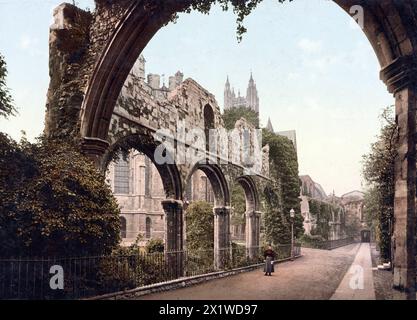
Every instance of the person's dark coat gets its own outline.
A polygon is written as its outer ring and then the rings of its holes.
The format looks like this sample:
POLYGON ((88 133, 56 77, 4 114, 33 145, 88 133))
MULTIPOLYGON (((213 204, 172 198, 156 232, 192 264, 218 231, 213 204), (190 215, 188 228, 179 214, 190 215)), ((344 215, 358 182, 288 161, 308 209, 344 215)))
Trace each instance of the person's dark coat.
POLYGON ((274 263, 275 253, 272 249, 268 249, 264 251, 265 263, 264 272, 267 274, 271 274, 273 271, 274 273, 274 263))

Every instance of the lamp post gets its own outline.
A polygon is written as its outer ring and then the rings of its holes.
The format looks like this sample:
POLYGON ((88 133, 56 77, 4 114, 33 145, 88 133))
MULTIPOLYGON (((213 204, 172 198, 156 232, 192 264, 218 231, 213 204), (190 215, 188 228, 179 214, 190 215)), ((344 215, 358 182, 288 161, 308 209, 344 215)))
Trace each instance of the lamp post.
POLYGON ((291 226, 291 260, 295 259, 294 258, 294 226, 295 210, 293 209, 290 210, 291 226))

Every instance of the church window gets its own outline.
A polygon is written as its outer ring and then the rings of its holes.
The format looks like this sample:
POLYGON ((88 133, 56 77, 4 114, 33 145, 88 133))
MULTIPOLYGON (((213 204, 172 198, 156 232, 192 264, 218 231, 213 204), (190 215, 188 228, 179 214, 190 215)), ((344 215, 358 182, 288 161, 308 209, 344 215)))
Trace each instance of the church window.
POLYGON ((113 191, 117 194, 128 194, 129 192, 129 162, 125 160, 121 157, 117 162, 115 165, 115 180, 114 187, 115 191, 113 191))

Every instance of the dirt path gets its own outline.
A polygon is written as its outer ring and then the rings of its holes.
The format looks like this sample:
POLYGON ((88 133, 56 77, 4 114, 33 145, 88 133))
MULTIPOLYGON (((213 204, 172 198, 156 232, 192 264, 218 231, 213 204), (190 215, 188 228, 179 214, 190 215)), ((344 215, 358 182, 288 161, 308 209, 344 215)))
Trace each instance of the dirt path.
POLYGON ((337 289, 351 266, 360 248, 360 244, 355 244, 329 251, 302 248, 303 257, 291 262, 286 262, 278 265, 272 277, 265 277, 261 269, 221 279, 211 281, 191 287, 161 293, 153 294, 138 298, 145 300, 223 300, 231 299, 236 300, 255 300, 270 299, 274 300, 313 299, 330 299, 337 289))

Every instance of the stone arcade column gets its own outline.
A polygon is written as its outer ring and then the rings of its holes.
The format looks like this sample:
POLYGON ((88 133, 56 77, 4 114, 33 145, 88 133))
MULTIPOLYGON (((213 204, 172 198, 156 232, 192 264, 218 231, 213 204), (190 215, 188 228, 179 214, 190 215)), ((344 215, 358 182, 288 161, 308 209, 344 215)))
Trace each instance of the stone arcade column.
POLYGON ((246 212, 246 246, 248 255, 251 260, 257 258, 258 254, 259 245, 260 237, 260 219, 261 213, 256 211, 246 212))
POLYGON ((84 137, 81 143, 82 150, 84 154, 90 158, 94 163, 96 167, 102 170, 106 170, 103 167, 103 156, 109 147, 109 143, 106 141, 101 139, 95 138, 84 137))
POLYGON ((184 276, 184 254, 183 250, 184 246, 183 233, 183 205, 182 201, 172 199, 168 199, 161 202, 165 213, 165 254, 171 274, 177 278, 184 276))
POLYGON ((223 269, 227 264, 230 259, 230 251, 231 247, 230 242, 230 207, 215 207, 213 211, 214 211, 214 261, 216 269, 223 269))
POLYGON ((397 59, 381 71, 381 77, 387 85, 390 92, 394 94, 395 99, 396 119, 399 131, 398 148, 398 154, 395 165, 395 189, 394 212, 394 234, 392 239, 394 250, 394 287, 405 294, 398 297, 400 298, 415 299, 415 278, 416 274, 415 270, 416 266, 415 259, 415 217, 416 211, 415 207, 416 187, 416 110, 417 100, 416 96, 417 90, 417 67, 413 57, 409 56, 405 56, 397 59))

